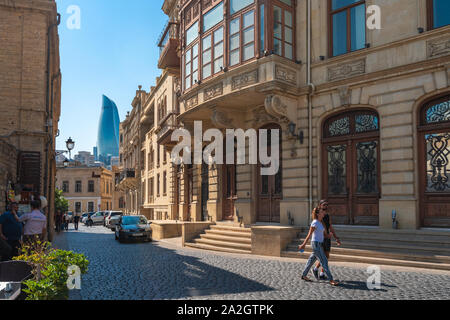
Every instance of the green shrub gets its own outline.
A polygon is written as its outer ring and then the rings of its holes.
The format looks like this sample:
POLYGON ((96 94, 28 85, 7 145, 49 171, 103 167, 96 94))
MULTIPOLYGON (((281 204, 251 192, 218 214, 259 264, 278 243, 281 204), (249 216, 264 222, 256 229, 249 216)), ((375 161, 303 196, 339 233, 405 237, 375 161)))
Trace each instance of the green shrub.
POLYGON ((24 281, 26 287, 23 291, 27 294, 27 300, 63 300, 68 299, 69 291, 67 287, 67 280, 69 276, 67 272, 68 267, 74 265, 79 266, 81 274, 87 274, 89 262, 83 254, 78 254, 71 251, 67 251, 51 248, 51 244, 48 242, 37 241, 31 245, 23 245, 21 250, 22 254, 13 260, 26 261, 32 266, 33 279, 24 281))

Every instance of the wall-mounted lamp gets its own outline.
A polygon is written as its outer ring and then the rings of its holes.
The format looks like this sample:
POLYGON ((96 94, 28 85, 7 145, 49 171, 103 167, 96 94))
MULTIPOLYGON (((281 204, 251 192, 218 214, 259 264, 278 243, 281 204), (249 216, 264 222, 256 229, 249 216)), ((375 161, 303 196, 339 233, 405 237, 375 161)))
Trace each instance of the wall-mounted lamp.
POLYGON ((424 28, 420 27, 418 29, 418 33, 420 34, 424 32, 424 28))
POLYGON ((221 71, 226 72, 228 71, 228 68, 226 67, 221 66, 220 69, 221 71))
POLYGON ((321 56, 318 58, 322 61, 326 60, 325 59, 325 56, 321 56))
POLYGON ((296 134, 296 124, 292 122, 290 122, 288 126, 289 134, 292 136, 290 137, 296 138, 299 140, 300 144, 303 144, 304 142, 304 133, 300 128, 298 134, 296 134))
POLYGON ((366 43, 365 46, 365 48, 370 48, 371 46, 371 44, 370 43, 366 43))

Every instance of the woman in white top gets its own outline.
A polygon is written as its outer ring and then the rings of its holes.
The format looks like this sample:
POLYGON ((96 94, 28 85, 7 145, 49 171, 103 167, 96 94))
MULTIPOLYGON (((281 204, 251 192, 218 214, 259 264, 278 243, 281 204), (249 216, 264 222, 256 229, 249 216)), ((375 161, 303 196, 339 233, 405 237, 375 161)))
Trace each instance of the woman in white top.
POLYGON ((309 232, 303 244, 299 246, 299 250, 304 250, 312 235, 311 244, 313 251, 307 262, 307 264, 302 274, 301 279, 307 281, 313 281, 306 277, 317 258, 319 260, 329 280, 331 285, 335 286, 339 285, 339 282, 333 280, 333 278, 328 266, 328 261, 323 248, 322 244, 324 240, 324 234, 325 228, 322 222, 325 212, 318 208, 313 209, 313 221, 310 228, 309 232))

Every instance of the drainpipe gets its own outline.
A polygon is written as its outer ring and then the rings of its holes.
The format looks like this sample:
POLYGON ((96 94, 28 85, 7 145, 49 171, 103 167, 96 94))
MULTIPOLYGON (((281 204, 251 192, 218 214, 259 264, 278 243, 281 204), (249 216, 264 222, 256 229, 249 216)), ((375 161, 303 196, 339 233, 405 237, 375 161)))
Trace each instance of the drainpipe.
POLYGON ((56 23, 52 23, 48 28, 47 33, 47 51, 46 74, 46 138, 47 138, 45 151, 44 188, 44 196, 48 199, 47 214, 47 236, 50 236, 50 241, 53 236, 53 230, 52 223, 53 219, 50 214, 51 202, 52 198, 49 192, 48 187, 52 185, 49 181, 49 148, 53 147, 53 132, 49 133, 50 124, 53 120, 53 110, 50 115, 50 108, 54 108, 50 104, 53 99, 53 93, 49 91, 51 86, 53 92, 53 82, 54 77, 52 77, 50 85, 51 57, 51 35, 52 29, 60 25, 61 19, 61 15, 57 13, 56 23))
POLYGON ((307 32, 307 84, 309 88, 308 97, 308 128, 309 132, 308 135, 309 143, 308 141, 309 171, 309 180, 308 184, 309 188, 309 203, 308 222, 308 226, 311 221, 311 215, 313 204, 313 168, 312 163, 313 159, 312 138, 312 96, 314 95, 315 87, 311 80, 311 55, 312 51, 311 44, 311 32, 312 28, 311 15, 311 0, 308 0, 307 7, 307 25, 308 23, 307 32))

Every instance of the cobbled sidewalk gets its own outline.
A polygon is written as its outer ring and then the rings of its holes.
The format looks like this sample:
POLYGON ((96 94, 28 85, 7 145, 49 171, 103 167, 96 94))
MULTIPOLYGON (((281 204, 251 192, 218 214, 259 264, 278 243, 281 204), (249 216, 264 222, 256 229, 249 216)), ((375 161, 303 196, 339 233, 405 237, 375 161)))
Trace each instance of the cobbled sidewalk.
POLYGON ((365 268, 337 266, 330 262, 330 266, 334 277, 342 282, 339 287, 332 287, 326 282, 318 282, 306 283, 299 278, 306 261, 292 259, 238 256, 177 247, 168 242, 161 242, 121 244, 114 239, 114 233, 102 226, 86 227, 80 225, 79 231, 73 230, 73 224, 68 232, 61 232, 54 241, 55 247, 85 254, 90 262, 88 273, 82 277, 81 290, 71 292, 71 299, 96 300, 111 300, 175 299, 254 300, 314 300, 321 299, 344 300, 394 300, 403 299, 446 300, 450 299, 450 273, 384 270, 381 265, 381 290, 369 290, 366 283, 368 276, 365 268))

